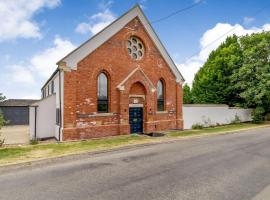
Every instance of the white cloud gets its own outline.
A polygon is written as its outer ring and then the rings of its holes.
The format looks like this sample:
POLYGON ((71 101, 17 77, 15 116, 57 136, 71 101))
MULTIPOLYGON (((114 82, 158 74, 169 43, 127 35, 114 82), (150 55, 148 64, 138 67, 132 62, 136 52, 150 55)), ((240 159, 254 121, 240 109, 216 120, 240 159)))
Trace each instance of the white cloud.
POLYGON ((69 41, 56 36, 54 40, 54 45, 51 47, 33 56, 30 60, 31 68, 42 77, 48 77, 56 68, 56 62, 58 61, 74 49, 75 49, 75 45, 73 44, 69 41))
POLYGON ((9 66, 10 70, 10 74, 9 80, 12 80, 13 82, 20 83, 24 83, 29 84, 34 83, 34 78, 30 69, 26 67, 19 65, 11 65, 13 66, 9 66))
POLYGON ((22 96, 22 99, 40 99, 41 96, 39 95, 35 95, 34 94, 30 95, 22 96))
POLYGON ((97 33, 107 26, 116 19, 116 17, 114 13, 110 10, 110 7, 112 3, 110 0, 107 4, 101 3, 99 6, 99 7, 102 11, 95 14, 89 17, 89 21, 87 22, 83 22, 77 25, 76 29, 75 30, 76 32, 84 34, 89 32, 93 35, 97 33))
POLYGON ((0 41, 9 40, 19 38, 40 38, 41 36, 40 30, 38 24, 32 19, 35 14, 43 8, 50 8, 50 9, 54 8, 60 4, 60 0, 35 0, 31 1, 27 0, 8 0, 6 1, 0 1, 0 17, 1 21, 0 36, 0 41))
POLYGON ((269 31, 270 29, 270 24, 266 24, 264 25, 260 28, 255 27, 248 29, 246 29, 242 26, 238 24, 234 25, 229 24, 225 23, 217 23, 216 26, 211 29, 207 30, 202 36, 200 39, 200 50, 198 54, 193 56, 192 57, 187 59, 184 63, 178 64, 177 64, 185 79, 186 79, 186 83, 191 84, 197 71, 202 67, 204 63, 207 59, 211 51, 215 50, 226 38, 228 36, 235 34, 239 36, 263 31, 269 31), (224 34, 228 32, 228 34, 224 35, 224 34))
POLYGON ((139 2, 138 2, 141 8, 141 9, 146 10, 147 8, 145 4, 147 3, 147 0, 139 0, 139 2))
POLYGON ((28 60, 24 60, 17 65, 13 65, 5 66, 0 74, 0 79, 1 91, 9 98, 13 98, 40 97, 40 87, 49 77, 56 68, 56 62, 74 49, 76 46, 69 41, 56 36, 53 42, 52 46, 34 55, 28 60))
POLYGON ((243 19, 243 23, 244 25, 248 25, 255 21, 255 18, 249 17, 244 17, 243 19))

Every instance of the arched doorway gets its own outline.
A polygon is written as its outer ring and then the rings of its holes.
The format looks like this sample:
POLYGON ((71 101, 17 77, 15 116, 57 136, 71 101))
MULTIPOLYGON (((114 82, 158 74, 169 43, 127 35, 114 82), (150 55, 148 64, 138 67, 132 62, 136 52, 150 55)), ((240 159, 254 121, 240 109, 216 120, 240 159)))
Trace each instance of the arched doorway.
POLYGON ((145 100, 146 96, 146 90, 143 84, 139 82, 135 82, 131 87, 130 89, 129 96, 129 119, 130 129, 130 133, 143 133, 144 109, 145 100))

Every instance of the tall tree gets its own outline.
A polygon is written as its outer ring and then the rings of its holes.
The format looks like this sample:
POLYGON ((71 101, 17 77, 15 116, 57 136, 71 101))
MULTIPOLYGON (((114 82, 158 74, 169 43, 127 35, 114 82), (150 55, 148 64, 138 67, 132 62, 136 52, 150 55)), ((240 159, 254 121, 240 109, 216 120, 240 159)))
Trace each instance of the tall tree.
POLYGON ((244 100, 244 106, 256 108, 255 113, 263 114, 270 111, 270 32, 264 32, 250 35, 248 35, 240 38, 241 46, 243 50, 243 65, 236 71, 232 77, 233 85, 235 90, 240 91, 240 95, 244 100))
POLYGON ((191 104, 192 102, 192 98, 191 91, 190 87, 186 84, 183 86, 183 103, 186 104, 191 104))
POLYGON ((192 92, 192 96, 194 103, 219 103, 232 105, 240 101, 238 93, 235 89, 231 87, 231 76, 233 72, 241 67, 243 61, 242 56, 242 51, 237 36, 233 35, 233 36, 227 38, 225 42, 221 44, 218 48, 210 53, 209 57, 206 62, 203 66, 198 72, 195 76, 193 83, 192 92))

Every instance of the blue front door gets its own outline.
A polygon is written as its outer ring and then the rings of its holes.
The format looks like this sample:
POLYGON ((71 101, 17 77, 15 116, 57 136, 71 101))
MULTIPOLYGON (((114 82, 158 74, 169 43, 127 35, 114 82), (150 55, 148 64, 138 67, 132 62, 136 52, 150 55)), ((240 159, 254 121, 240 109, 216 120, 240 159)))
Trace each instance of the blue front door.
POLYGON ((142 133, 143 131, 143 108, 139 107, 132 107, 130 108, 129 109, 129 115, 130 131, 132 133, 142 133))

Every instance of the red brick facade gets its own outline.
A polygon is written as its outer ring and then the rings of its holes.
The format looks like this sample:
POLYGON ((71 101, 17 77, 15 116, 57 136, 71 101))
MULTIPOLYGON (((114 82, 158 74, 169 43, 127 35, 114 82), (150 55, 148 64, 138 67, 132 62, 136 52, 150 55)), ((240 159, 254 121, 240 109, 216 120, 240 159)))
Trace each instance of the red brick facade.
POLYGON ((129 104, 135 102, 143 105, 143 128, 144 132, 150 132, 177 128, 182 129, 183 125, 182 116, 182 85, 176 82, 176 78, 145 30, 138 18, 135 18, 116 34, 90 54, 78 63, 77 69, 64 73, 64 95, 63 126, 63 140, 83 139, 90 138, 126 134, 130 134, 129 115, 129 104), (104 72, 108 75, 109 87, 108 93, 109 97, 109 112, 105 114, 97 113, 97 77, 101 72, 104 72), (137 61, 132 59, 128 53, 126 46, 126 42, 131 36, 135 36, 141 39, 145 48, 145 52, 143 58, 137 61), (162 79, 165 86, 165 112, 157 112, 157 82, 162 79))

